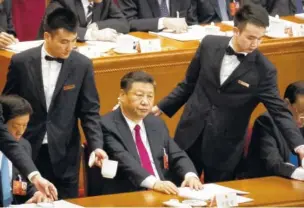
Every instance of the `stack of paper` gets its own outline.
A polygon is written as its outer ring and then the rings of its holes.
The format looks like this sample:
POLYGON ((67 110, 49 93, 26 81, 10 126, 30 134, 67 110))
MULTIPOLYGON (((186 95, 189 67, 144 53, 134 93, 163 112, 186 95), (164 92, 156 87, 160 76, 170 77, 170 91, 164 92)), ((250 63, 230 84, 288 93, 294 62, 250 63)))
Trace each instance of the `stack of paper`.
POLYGON ((299 13, 301 14, 295 14, 295 18, 296 17, 300 19, 304 19, 304 13, 299 13))
POLYGON ((6 51, 7 50, 17 53, 27 50, 31 48, 37 47, 41 45, 45 41, 43 40, 36 40, 34 41, 28 41, 20 42, 13 44, 10 45, 6 47, 6 51))
POLYGON ((10 207, 15 208, 46 208, 50 207, 55 208, 83 208, 83 207, 63 200, 59 200, 51 203, 41 203, 35 204, 33 203, 29 204, 11 205, 10 206, 10 207))
MULTIPOLYGON (((244 195, 249 193, 247 192, 237 190, 222 186, 215 184, 204 184, 203 187, 203 189, 198 191, 194 190, 191 190, 191 189, 187 187, 179 188, 179 196, 186 198, 202 200, 204 200, 204 201, 213 199, 216 195, 223 194, 231 193, 235 193, 239 195, 244 195)), ((243 203, 253 201, 252 199, 241 196, 237 196, 237 199, 238 203, 243 203)))

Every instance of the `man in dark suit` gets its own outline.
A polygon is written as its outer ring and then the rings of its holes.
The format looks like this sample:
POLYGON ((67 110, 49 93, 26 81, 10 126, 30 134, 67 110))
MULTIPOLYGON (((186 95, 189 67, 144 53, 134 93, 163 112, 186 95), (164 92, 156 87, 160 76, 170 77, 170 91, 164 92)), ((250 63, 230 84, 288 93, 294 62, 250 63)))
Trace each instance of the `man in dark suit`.
POLYGON ((12 58, 7 77, 7 81, 3 93, 6 94, 16 94, 23 97, 29 101, 32 106, 34 112, 24 136, 31 143, 33 151, 33 157, 40 172, 47 178, 55 184, 58 189, 59 197, 64 198, 78 197, 78 179, 80 155, 80 138, 78 126, 78 119, 82 120, 80 121, 90 148, 96 155, 96 165, 101 165, 101 160, 107 157, 106 153, 101 149, 103 145, 102 132, 99 123, 99 99, 95 84, 92 64, 90 60, 77 52, 72 50, 76 42, 77 35, 76 31, 77 27, 77 20, 75 14, 71 11, 60 7, 49 14, 45 22, 44 45, 15 55, 12 58))
POLYGON ((15 38, 16 34, 13 24, 12 17, 12 4, 11 0, 0 0, 0 48, 3 48, 9 45, 14 43, 18 40, 15 38))
POLYGON ((294 15, 296 13, 303 13, 303 5, 302 0, 244 0, 244 3, 248 2, 252 2, 258 4, 259 4, 265 8, 271 16, 279 15, 282 16, 294 15))
MULTIPOLYGON (((120 10, 115 3, 111 0, 53 0, 48 6, 46 10, 46 16, 54 10, 58 8, 66 8, 72 10, 76 14, 79 24, 77 31, 79 41, 92 40, 115 41, 119 33, 128 33, 130 28, 128 22, 120 10)), ((38 37, 43 39, 43 34, 44 30, 42 21, 39 32, 38 37)))
MULTIPOLYGON (((0 179, 1 177, 0 186, 0 195, 1 197, 0 202, 0 206, 7 206, 11 204, 22 204, 27 201, 30 203, 36 203, 49 200, 41 192, 36 190, 34 186, 28 181, 26 176, 22 175, 16 167, 12 165, 11 161, 9 161, 0 151, 0 179), (9 198, 2 193, 8 193, 9 198), (10 176, 9 178, 2 178, 8 175, 6 173, 10 176), (4 184, 2 183, 3 179, 5 181, 4 184), (3 164, 7 166, 3 168, 3 164), (9 188, 4 186, 9 185, 9 188), (8 171, 5 173, 4 171, 8 171)), ((10 96, 0 96, 0 102, 3 107, 4 111, 3 118, 9 132, 14 139, 19 142, 29 156, 32 154, 30 143, 26 140, 21 137, 26 129, 26 128, 32 113, 32 109, 30 104, 24 99, 18 96, 8 95, 10 96)))
POLYGON ((235 178, 236 171, 242 157, 245 142, 244 138, 250 117, 254 109, 259 103, 263 103, 292 148, 302 157, 304 156, 304 141, 292 118, 291 114, 279 95, 277 86, 276 69, 257 48, 269 24, 268 12, 258 5, 248 4, 239 9, 234 20, 234 34, 232 38, 219 36, 206 36, 199 47, 186 73, 185 78, 173 91, 153 108, 153 112, 158 115, 162 112, 171 117, 186 103, 184 111, 176 130, 175 140, 182 149, 186 150, 199 172, 204 171, 205 177, 205 182, 213 182, 231 180, 235 178))
POLYGON ((151 76, 144 72, 139 71, 137 72, 131 72, 125 75, 121 80, 120 107, 114 111, 105 115, 102 119, 102 124, 105 142, 105 148, 109 154, 110 158, 118 161, 119 166, 117 176, 112 180, 104 184, 107 193, 114 193, 134 191, 144 188, 151 189, 169 194, 177 194, 177 186, 170 181, 183 182, 181 186, 189 186, 196 189, 202 188, 194 166, 184 151, 181 150, 169 136, 167 128, 165 124, 161 119, 150 114, 154 101, 155 82, 151 76))
POLYGON ((119 6, 123 13, 126 17, 130 24, 131 31, 157 31, 165 29, 173 30, 178 33, 183 32, 187 30, 187 24, 191 25, 196 23, 193 17, 193 11, 191 5, 191 0, 118 0, 119 6))
MULTIPOLYGON (((247 173, 247 177, 259 177, 275 175, 300 180, 304 180, 304 169, 291 163, 290 159, 293 159, 292 150, 288 146, 283 135, 278 128, 274 121, 268 113, 265 113, 258 117, 254 124, 252 137, 247 158, 247 162, 248 168, 247 173)), ((304 135, 304 81, 299 81, 289 85, 285 91, 284 98, 289 108, 293 114, 293 116, 298 125, 303 137, 304 135)))
POLYGON ((200 24, 205 24, 213 22, 216 22, 227 21, 231 19, 231 16, 229 6, 230 0, 192 0, 192 4, 194 16, 200 24))

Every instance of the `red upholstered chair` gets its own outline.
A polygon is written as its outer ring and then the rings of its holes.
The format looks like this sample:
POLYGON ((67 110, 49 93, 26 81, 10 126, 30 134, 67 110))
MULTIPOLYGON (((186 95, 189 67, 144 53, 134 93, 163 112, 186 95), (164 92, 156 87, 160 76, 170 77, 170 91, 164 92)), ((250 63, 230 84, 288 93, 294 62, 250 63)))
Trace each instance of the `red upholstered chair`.
POLYGON ((12 0, 12 4, 13 22, 16 30, 17 36, 20 41, 32 40, 36 40, 37 35, 40 25, 42 19, 45 11, 45 0, 12 0))
POLYGON ((118 7, 118 0, 113 0, 113 1, 118 7))

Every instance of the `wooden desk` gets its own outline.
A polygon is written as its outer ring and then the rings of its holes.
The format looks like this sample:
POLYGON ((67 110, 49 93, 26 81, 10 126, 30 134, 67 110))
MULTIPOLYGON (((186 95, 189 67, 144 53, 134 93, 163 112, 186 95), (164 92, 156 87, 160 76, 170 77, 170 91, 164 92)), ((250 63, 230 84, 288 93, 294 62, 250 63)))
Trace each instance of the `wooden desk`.
MULTIPOLYGON (((297 181, 276 177, 264 177, 266 178, 252 179, 218 183, 218 184, 240 190, 250 192, 246 197, 254 199, 254 201, 252 202, 241 204, 240 206, 304 206, 304 189, 303 182, 297 181)), ((173 198, 178 198, 181 202, 182 198, 172 196, 151 191, 144 191, 138 192, 120 194, 99 196, 93 197, 74 199, 68 201, 82 206, 91 207, 102 207, 100 206, 113 207, 118 206, 133 207, 137 206, 144 207, 161 207, 163 202, 173 198)))

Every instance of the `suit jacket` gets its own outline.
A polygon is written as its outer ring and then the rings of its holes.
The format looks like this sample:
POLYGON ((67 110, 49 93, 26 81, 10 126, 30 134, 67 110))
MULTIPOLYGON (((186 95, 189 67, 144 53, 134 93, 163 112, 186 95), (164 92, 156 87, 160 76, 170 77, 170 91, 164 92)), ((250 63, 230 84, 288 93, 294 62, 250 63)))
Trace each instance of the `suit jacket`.
MULTIPOLYGON (((27 183, 27 191, 25 196, 23 196, 13 195, 13 204, 22 204, 24 203, 33 196, 36 191, 37 191, 33 185, 27 180, 27 176, 22 175, 19 171, 15 166, 13 166, 12 173, 12 188, 13 186, 13 180, 18 180, 19 182, 19 177, 17 176, 21 176, 22 181, 27 183)), ((28 156, 31 156, 31 147, 28 141, 22 138, 21 139, 19 142, 25 152, 26 152, 28 156)), ((0 189, 0 206, 3 206, 2 201, 2 192, 1 187, 0 189)), ((0 187, 2 186, 1 181, 0 182, 0 187)), ((0 173, 0 178, 1 176, 1 171, 0 173)))
MULTIPOLYGON (((213 22, 218 22, 222 21, 220 9, 218 4, 217 0, 192 0, 193 13, 194 13, 195 20, 196 20, 201 24, 205 24, 213 22)), ((230 19, 231 19, 231 16, 229 6, 230 0, 226 0, 227 8, 227 13, 230 19)))
POLYGON ((83 129, 90 148, 94 149, 103 147, 102 132, 99 123, 99 99, 95 84, 93 68, 90 60, 77 52, 72 51, 70 55, 64 62, 62 66, 48 111, 47 111, 42 77, 41 60, 41 46, 40 46, 15 55, 12 57, 7 77, 7 81, 3 91, 4 94, 16 94, 28 100, 34 110, 24 136, 31 143, 33 151, 33 159, 35 160, 42 144, 45 133, 47 132, 50 158, 54 169, 54 173, 59 177, 64 177, 75 176, 78 172, 80 156, 80 138, 78 126, 78 119, 80 118, 83 129))
MULTIPOLYGON (((158 21, 161 15, 158 0, 118 0, 119 6, 121 10, 126 17, 130 24, 131 31, 158 31, 158 21)), ((176 17, 176 12, 179 11, 180 17, 185 17, 188 24, 192 25, 196 23, 193 16, 193 11, 191 5, 191 0, 169 0, 170 4, 169 8, 170 10, 170 17, 176 17)))
POLYGON ((2 151, 12 162, 20 171, 23 175, 27 176, 32 172, 37 170, 30 156, 26 153, 22 147, 11 135, 7 130, 4 124, 3 123, 3 118, 2 113, 3 113, 2 109, 2 105, 0 103, 0 151, 2 151))
POLYGON ((0 4, 0 32, 6 32, 15 36, 16 36, 16 33, 13 25, 12 12, 12 0, 5 0, 1 3, 0 4))
MULTIPOLYGON (((110 28, 117 30, 117 32, 122 33, 128 33, 130 28, 128 22, 120 10, 115 3, 111 0, 104 0, 100 3, 95 3, 93 10, 93 17, 92 22, 96 23, 99 29, 110 28)), ((87 29, 87 23, 86 18, 81 0, 54 0, 47 6, 46 13, 45 17, 53 11, 58 8, 67 8, 75 12, 79 22, 79 26, 77 30, 79 40, 84 42, 84 37, 86 33, 87 29)), ((42 21, 39 32, 38 36, 39 40, 43 38, 43 21, 42 21)))
POLYGON ((242 0, 245 2, 243 3, 252 2, 258 4, 259 4, 265 8, 271 16, 279 15, 282 16, 292 15, 296 13, 296 0, 242 0))
MULTIPOLYGON (((105 149, 109 155, 109 159, 117 160, 119 164, 117 175, 114 179, 108 180, 109 183, 103 184, 108 194, 109 193, 114 193, 134 191, 141 189, 140 185, 143 180, 150 175, 141 165, 140 158, 137 152, 137 148, 128 125, 119 108, 113 112, 109 113, 102 117, 101 121, 104 133, 105 149)), ((170 137, 166 125, 161 119, 152 115, 148 115, 143 121, 146 129, 147 135, 156 169, 161 180, 174 180, 179 179, 178 182, 182 181, 186 173, 191 172, 196 173, 195 167, 184 151, 182 151, 170 137), (164 150, 165 149, 169 159, 169 169, 165 169, 163 160, 164 150)))
MULTIPOLYGON (((276 175, 290 178, 296 167, 289 163, 289 158, 291 153, 291 149, 288 146, 282 134, 278 128, 274 121, 268 113, 265 113, 260 116, 256 120, 253 128, 253 132, 251 142, 249 148, 247 159, 247 177, 260 177, 265 176, 276 175)), ((304 133, 302 128, 302 135, 304 133)))
POLYGON ((275 68, 266 57, 256 50, 248 54, 245 58, 222 85, 220 83, 220 74, 221 64, 230 40, 230 37, 210 36, 206 36, 199 47, 187 70, 184 80, 166 97, 158 104, 159 108, 170 117, 172 116, 186 103, 184 110, 176 130, 175 136, 175 140, 182 149, 187 149, 193 145, 197 138, 203 138, 201 147, 203 164, 207 167, 225 171, 230 171, 234 170, 241 158, 243 152, 245 139, 244 138, 250 117, 254 109, 259 103, 263 103, 287 140, 292 149, 304 143, 304 141, 284 101, 280 98, 277 86, 277 72, 275 68), (244 86, 244 82, 248 84, 244 86))

